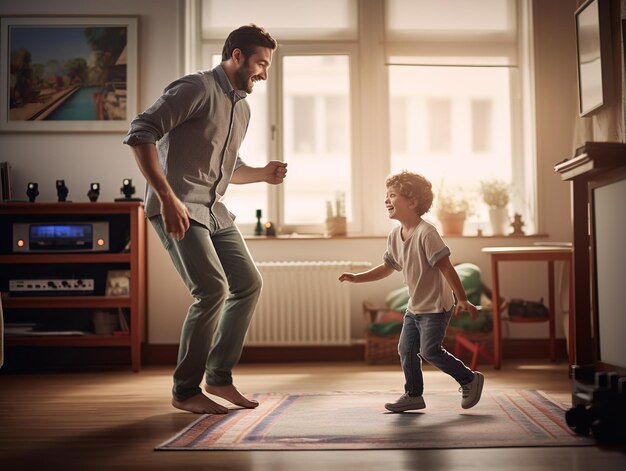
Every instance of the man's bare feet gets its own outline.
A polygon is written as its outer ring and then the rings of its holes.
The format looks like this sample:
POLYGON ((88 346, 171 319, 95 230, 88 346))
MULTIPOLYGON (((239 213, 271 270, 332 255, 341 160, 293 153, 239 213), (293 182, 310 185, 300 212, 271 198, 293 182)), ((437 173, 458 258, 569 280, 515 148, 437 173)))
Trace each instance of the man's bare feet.
POLYGON ((207 393, 218 396, 234 404, 244 408, 255 408, 259 405, 258 401, 248 399, 241 394, 235 387, 234 385, 218 386, 212 386, 204 383, 204 389, 207 393))
POLYGON ((208 398, 204 394, 200 393, 184 401, 179 401, 173 398, 172 399, 171 404, 178 409, 198 414, 226 414, 229 409, 221 405, 208 398))

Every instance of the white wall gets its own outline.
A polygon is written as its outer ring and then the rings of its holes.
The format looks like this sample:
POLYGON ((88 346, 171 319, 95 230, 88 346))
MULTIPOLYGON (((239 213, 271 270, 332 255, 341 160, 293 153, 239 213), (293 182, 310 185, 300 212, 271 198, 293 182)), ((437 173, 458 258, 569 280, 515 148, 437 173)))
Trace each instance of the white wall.
MULTIPOLYGON (((1 160, 8 160, 12 166, 16 199, 25 199, 26 184, 30 181, 38 182, 40 194, 37 201, 57 201, 55 183, 57 179, 64 179, 69 189, 68 201, 88 201, 87 194, 89 182, 98 181, 101 185, 100 201, 111 201, 119 196, 123 178, 132 178, 139 197, 143 195, 144 188, 143 178, 134 162, 134 158, 128 146, 121 144, 126 132, 108 133, 18 133, 0 134, 1 160)), ((138 109, 142 110, 153 102, 160 94, 167 83, 178 77, 182 70, 181 30, 182 14, 179 5, 184 4, 183 0, 71 0, 63 1, 31 0, 0 0, 0 15, 62 15, 91 16, 98 15, 139 16, 138 58, 139 62, 138 109)))
MULTIPOLYGON (((536 87, 538 120, 537 133, 538 173, 542 232, 546 237, 529 239, 485 238, 448 238, 455 262, 473 262, 481 267, 484 279, 490 284, 489 259, 479 251, 485 245, 522 245, 544 240, 571 241, 569 184, 562 182, 553 169, 555 163, 572 155, 572 125, 576 110, 576 78, 573 15, 575 0, 555 2, 536 1, 537 44, 536 87)), ((129 149, 122 144, 123 133, 102 134, 90 133, 48 133, 26 134, 0 134, 1 159, 12 163, 18 198, 29 180, 40 183, 40 201, 56 201, 55 179, 64 178, 70 190, 69 200, 87 201, 86 193, 90 181, 99 181, 102 185, 101 201, 118 197, 122 178, 133 178, 138 194, 143 195, 144 184, 129 149)), ((60 3, 41 0, 0 0, 0 14, 27 15, 54 14, 83 15, 139 15, 139 109, 143 110, 159 96, 163 87, 182 73, 183 42, 181 34, 182 0, 66 0, 60 3)), ((151 229, 148 231, 148 342, 154 344, 177 344, 181 324, 191 299, 151 229)), ((256 260, 363 260, 378 264, 385 248, 385 237, 341 240, 250 240, 250 249, 256 260)), ((531 299, 547 298, 547 269, 543 263, 504 264, 501 269, 501 288, 503 296, 531 299)), ((352 294, 353 337, 362 337, 361 302, 365 299, 381 304, 386 294, 402 284, 400 278, 395 276, 377 283, 351 286, 352 294)), ((546 337, 548 325, 540 324, 511 328, 511 337, 546 337)), ((559 321, 557 335, 563 337, 563 330, 559 321)))

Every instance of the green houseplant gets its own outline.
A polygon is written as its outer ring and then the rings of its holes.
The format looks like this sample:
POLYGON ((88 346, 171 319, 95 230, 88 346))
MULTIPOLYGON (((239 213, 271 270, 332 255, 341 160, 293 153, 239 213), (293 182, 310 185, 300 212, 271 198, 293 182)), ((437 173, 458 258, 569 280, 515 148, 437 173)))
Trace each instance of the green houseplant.
POLYGON ((483 201, 489 208, 489 216, 493 235, 504 235, 509 224, 508 212, 507 208, 509 204, 511 195, 510 190, 511 186, 510 183, 500 179, 485 180, 480 182, 480 191, 483 201))
POLYGON ((491 180, 480 181, 480 192, 484 201, 490 209, 502 208, 506 208, 510 201, 510 184, 504 180, 495 179, 491 180))

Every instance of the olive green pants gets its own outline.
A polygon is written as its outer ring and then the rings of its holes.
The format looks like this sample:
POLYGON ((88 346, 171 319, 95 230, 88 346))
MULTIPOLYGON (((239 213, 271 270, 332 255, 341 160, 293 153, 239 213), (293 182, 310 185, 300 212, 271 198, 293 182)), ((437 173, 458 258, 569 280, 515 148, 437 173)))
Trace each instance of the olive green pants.
POLYGON ((206 384, 220 386, 232 384, 232 369, 239 361, 248 327, 262 288, 262 280, 242 236, 236 226, 212 231, 205 226, 193 220, 183 239, 178 241, 165 231, 164 223, 160 215, 149 219, 195 301, 190 305, 182 327, 177 364, 174 373, 173 395, 176 400, 183 401, 201 392, 200 385, 204 373, 206 384))

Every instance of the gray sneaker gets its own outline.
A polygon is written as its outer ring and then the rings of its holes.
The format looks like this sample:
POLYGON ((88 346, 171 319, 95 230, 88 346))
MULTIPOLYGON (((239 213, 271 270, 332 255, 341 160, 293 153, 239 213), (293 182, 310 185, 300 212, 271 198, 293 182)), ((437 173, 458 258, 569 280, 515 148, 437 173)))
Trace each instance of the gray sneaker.
POLYGON ((480 400, 484 382, 484 375, 479 372, 474 372, 474 379, 469 383, 460 387, 459 390, 462 394, 462 409, 468 409, 476 405, 480 400))
POLYGON ((413 397, 406 393, 394 402, 385 404, 386 409, 392 412, 402 412, 412 410, 417 410, 426 408, 425 402, 422 396, 415 396, 413 397))

